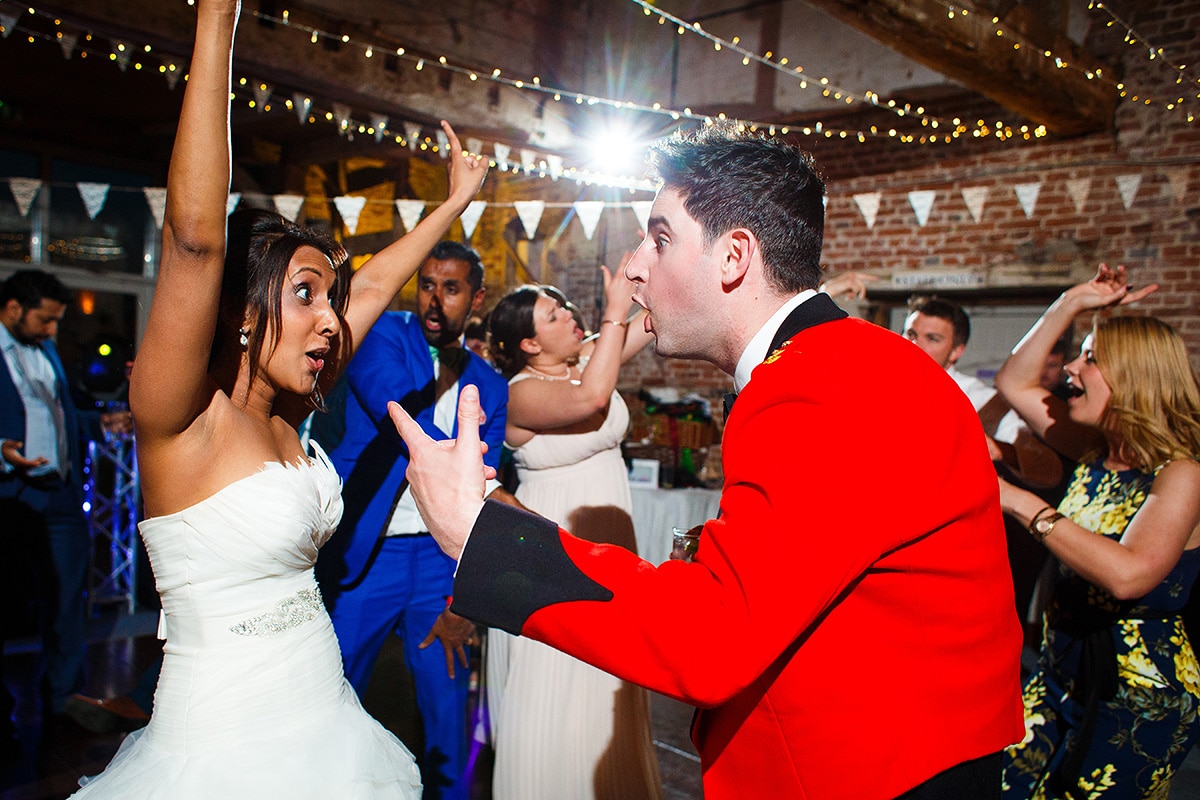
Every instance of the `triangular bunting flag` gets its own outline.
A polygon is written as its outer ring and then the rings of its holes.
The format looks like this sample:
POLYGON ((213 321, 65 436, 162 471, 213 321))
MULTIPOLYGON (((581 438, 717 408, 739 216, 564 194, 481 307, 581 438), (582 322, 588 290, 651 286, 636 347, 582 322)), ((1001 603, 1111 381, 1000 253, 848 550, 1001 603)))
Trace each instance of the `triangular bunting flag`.
POLYGON ((0 11, 0 33, 5 39, 9 36, 15 27, 19 15, 8 11, 0 11))
POLYGON ((604 201, 577 201, 572 205, 583 228, 587 240, 591 240, 603 211, 605 205, 604 201))
POLYGON ((168 84, 169 89, 173 91, 175 88, 181 76, 183 71, 173 64, 168 64, 166 69, 163 74, 168 84))
POLYGON ((522 223, 527 239, 531 240, 535 238, 536 231, 545 207, 545 202, 540 200, 514 201, 513 205, 522 223))
POLYGON ((534 151, 527 149, 520 149, 520 157, 522 165, 526 172, 530 172, 534 169, 536 160, 536 154, 534 151))
POLYGON ((256 105, 256 110, 261 113, 265 110, 265 108, 268 103, 272 93, 272 86, 261 81, 258 81, 253 84, 252 90, 256 105))
POLYGON ((295 222, 298 216, 300 209, 304 202, 304 197, 300 195, 285 194, 273 195, 273 202, 277 212, 289 221, 295 222))
POLYGON ((1090 190, 1091 178, 1078 178, 1066 180, 1066 187, 1069 195, 1072 199, 1076 213, 1081 214, 1086 203, 1090 190))
POLYGON ((420 135, 421 128, 419 124, 411 122, 405 122, 404 125, 406 139, 410 150, 415 150, 417 146, 420 135))
POLYGON ((983 209, 989 192, 989 188, 985 186, 977 186, 975 187, 965 187, 961 189, 961 193, 970 214, 974 222, 978 223, 981 219, 983 213, 983 209))
POLYGON ((449 141, 445 132, 439 127, 436 132, 436 142, 437 140, 438 151, 442 158, 447 158, 449 155, 449 141))
POLYGON ((466 149, 470 154, 477 155, 482 155, 483 142, 479 139, 470 137, 467 138, 465 143, 466 149))
POLYGON ((86 210, 90 219, 94 219, 100 212, 105 204, 110 184, 87 182, 77 182, 77 187, 85 205, 86 210))
POLYGON ((377 113, 370 113, 370 121, 371 127, 374 131, 374 137, 376 142, 380 142, 386 133, 389 117, 385 115, 377 113))
POLYGON ((465 239, 469 242, 480 218, 487 205, 486 201, 477 200, 470 202, 460 217, 464 230, 465 239))
POLYGON ((1132 204, 1141 182, 1141 174, 1127 174, 1120 175, 1115 178, 1119 192, 1126 210, 1128 210, 1132 204))
POLYGON ((937 193, 936 190, 916 190, 908 192, 908 199, 916 215, 919 226, 924 227, 928 220, 937 193))
POLYGON ((27 216, 33 202, 43 182, 37 179, 21 178, 9 178, 10 188, 22 217, 27 216))
POLYGON ((1031 218, 1035 210, 1042 182, 1033 182, 1031 183, 1018 184, 1014 186, 1014 190, 1017 196, 1019 203, 1023 210, 1027 218, 1031 218))
POLYGON ((563 159, 561 155, 549 154, 547 158, 551 179, 556 181, 561 176, 563 168, 563 159))
POLYGON ((399 199, 394 201, 403 225, 406 231, 411 231, 416 226, 420 219, 425 208, 425 202, 421 200, 409 199, 399 199))
POLYGON ((237 208, 242 196, 240 192, 231 192, 227 198, 227 207, 226 212, 228 217, 237 208))
POLYGON ((508 158, 512 149, 509 145, 501 143, 494 143, 494 156, 501 171, 508 171, 508 158))
POLYGON ((336 102, 332 104, 332 112, 339 128, 339 132, 345 133, 349 129, 350 118, 352 111, 350 107, 344 104, 336 102))
POLYGON ((855 194, 853 198, 867 225, 868 229, 872 229, 875 222, 882 194, 879 190, 875 192, 855 194))
POLYGON ((166 189, 162 187, 145 187, 143 191, 157 228, 161 229, 164 223, 166 195, 166 189))
POLYGON ((297 114, 299 122, 302 126, 307 123, 312 103, 312 99, 296 91, 293 95, 293 108, 297 114))
POLYGON ((635 201, 630 204, 636 216, 639 224, 639 231, 644 235, 647 229, 650 215, 653 204, 653 201, 635 201))
POLYGON ((1189 175, 1187 167, 1181 167, 1167 172, 1167 177, 1169 188, 1174 198, 1178 202, 1182 202, 1186 193, 1189 175))
POLYGON ((64 59, 69 60, 72 56, 75 46, 77 43, 79 35, 79 31, 69 31, 63 30, 59 37, 59 43, 62 50, 64 59))
POLYGON ((355 235, 360 215, 367 198, 363 196, 339 196, 334 198, 335 206, 350 236, 355 235))

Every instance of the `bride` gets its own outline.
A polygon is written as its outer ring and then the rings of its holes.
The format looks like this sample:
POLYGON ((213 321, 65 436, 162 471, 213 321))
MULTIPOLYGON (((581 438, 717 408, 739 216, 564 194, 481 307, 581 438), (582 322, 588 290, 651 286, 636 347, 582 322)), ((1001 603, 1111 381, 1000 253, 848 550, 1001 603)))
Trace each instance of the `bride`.
POLYGON ((83 781, 76 798, 420 798, 420 778, 409 751, 364 712, 342 674, 339 650, 311 573, 318 547, 329 537, 341 514, 339 478, 318 447, 312 460, 302 450, 295 427, 353 354, 354 347, 480 188, 486 163, 463 154, 455 133, 443 122, 451 149, 449 198, 408 234, 373 257, 351 278, 342 246, 267 212, 237 213, 225 221, 230 177, 229 111, 232 46, 240 5, 236 0, 199 0, 195 47, 168 178, 161 270, 143 344, 135 362, 130 391, 146 515, 141 527, 165 613, 165 657, 149 726, 127 738, 103 774, 83 781))

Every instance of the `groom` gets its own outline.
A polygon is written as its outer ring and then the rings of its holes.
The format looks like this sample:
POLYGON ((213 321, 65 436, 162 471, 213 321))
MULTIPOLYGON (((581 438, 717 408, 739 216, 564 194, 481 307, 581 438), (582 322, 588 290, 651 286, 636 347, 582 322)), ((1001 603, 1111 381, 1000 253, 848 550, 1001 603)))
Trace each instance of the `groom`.
POLYGON ((995 475, 975 410, 943 370, 902 337, 841 313, 827 296, 816 293, 823 228, 823 186, 805 155, 789 145, 718 126, 658 145, 653 162, 662 186, 652 209, 645 239, 626 268, 662 355, 708 360, 732 376, 740 394, 727 419, 723 443, 725 481, 719 518, 705 524, 695 562, 646 563, 627 551, 581 541, 539 517, 484 499, 474 395, 463 393, 457 446, 436 445, 394 404, 390 411, 413 454, 408 474, 418 503, 440 545, 459 561, 452 608, 470 618, 540 640, 623 678, 699 706, 692 733, 700 754, 707 800, 749 797, 874 800, 897 798, 1000 798, 1000 750, 1023 736, 1019 675, 1020 631, 1014 610, 995 475), (919 435, 924 461, 907 469, 890 455, 908 449, 919 435))

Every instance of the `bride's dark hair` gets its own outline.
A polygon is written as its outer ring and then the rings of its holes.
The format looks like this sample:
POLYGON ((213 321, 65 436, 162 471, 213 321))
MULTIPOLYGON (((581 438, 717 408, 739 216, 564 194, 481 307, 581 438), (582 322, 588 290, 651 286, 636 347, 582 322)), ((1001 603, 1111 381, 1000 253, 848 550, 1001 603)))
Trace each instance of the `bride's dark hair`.
POLYGON ((540 286, 529 284, 515 288, 500 300, 490 314, 488 324, 488 349, 502 375, 509 379, 525 368, 529 355, 520 347, 522 340, 536 336, 533 314, 536 301, 545 294, 540 286))
MULTIPOLYGON (((258 209, 243 209, 231 214, 228 221, 227 243, 217 327, 212 352, 214 357, 223 347, 238 347, 242 320, 248 316, 257 322, 251 326, 246 347, 251 381, 255 378, 261 354, 266 346, 268 359, 281 338, 282 313, 281 300, 283 282, 292 257, 301 246, 309 246, 319 250, 329 261, 336 275, 330 296, 333 309, 344 330, 344 314, 349 297, 350 270, 344 268, 348 257, 344 247, 318 231, 295 224, 276 213, 258 209), (266 342, 266 330, 269 326, 272 332, 271 340, 266 342)), ((338 337, 337 350, 340 355, 348 351, 349 334, 338 337)), ((308 398, 313 407, 323 407, 320 391, 315 388, 308 398)))

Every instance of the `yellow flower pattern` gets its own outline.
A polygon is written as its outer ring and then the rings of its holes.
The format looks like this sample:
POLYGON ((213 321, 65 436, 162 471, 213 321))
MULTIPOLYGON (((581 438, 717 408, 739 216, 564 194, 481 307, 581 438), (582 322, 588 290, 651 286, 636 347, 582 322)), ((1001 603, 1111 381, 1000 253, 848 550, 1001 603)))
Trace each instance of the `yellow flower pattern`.
MULTIPOLYGON (((1167 800, 1172 776, 1200 734, 1200 664, 1179 615, 1200 570, 1200 550, 1187 551, 1158 587, 1135 601, 1121 601, 1060 564, 1058 583, 1046 613, 1043 643, 1036 670, 1023 688, 1026 733, 1022 741, 1005 750, 1003 797, 1024 800, 1062 800, 1069 786, 1074 798, 1136 797, 1145 800, 1167 800), (1115 696, 1101 702, 1082 764, 1071 774, 1062 767, 1082 738, 1081 727, 1088 714, 1082 687, 1081 653, 1084 640, 1108 629, 1115 653, 1117 685, 1115 696)), ((1153 472, 1106 470, 1101 463, 1081 464, 1058 510, 1080 526, 1112 540, 1119 540, 1149 494, 1153 472)))

